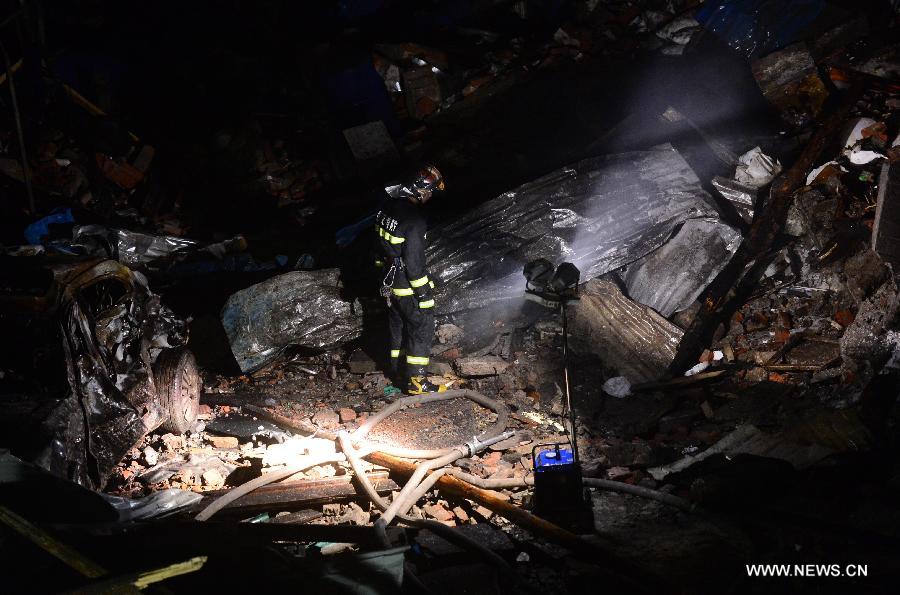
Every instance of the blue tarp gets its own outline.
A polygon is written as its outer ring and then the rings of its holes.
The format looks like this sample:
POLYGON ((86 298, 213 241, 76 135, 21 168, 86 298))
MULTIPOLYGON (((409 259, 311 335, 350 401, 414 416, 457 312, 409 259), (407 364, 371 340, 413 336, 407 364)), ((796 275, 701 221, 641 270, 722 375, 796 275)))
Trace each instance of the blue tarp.
POLYGON ((24 231, 24 236, 28 244, 34 245, 41 244, 50 233, 49 226, 59 224, 74 223, 74 218, 71 209, 67 208, 54 209, 50 214, 26 227, 24 231))
POLYGON ((733 48, 750 58, 756 58, 789 45, 797 40, 802 31, 816 19, 826 5, 824 0, 715 0, 706 3, 699 9, 695 17, 706 29, 713 32, 733 48))

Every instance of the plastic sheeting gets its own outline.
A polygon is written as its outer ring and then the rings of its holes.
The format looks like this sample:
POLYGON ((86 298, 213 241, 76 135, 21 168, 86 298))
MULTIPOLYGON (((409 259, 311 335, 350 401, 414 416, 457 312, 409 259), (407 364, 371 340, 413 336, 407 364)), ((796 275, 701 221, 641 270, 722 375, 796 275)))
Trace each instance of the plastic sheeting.
POLYGON ((651 307, 666 317, 690 306, 730 260, 740 244, 742 237, 738 231, 717 219, 705 218, 688 220, 669 242, 644 258, 629 266, 624 276, 628 294, 631 299, 651 307))
POLYGON ((279 255, 271 261, 258 261, 252 255, 242 251, 246 248, 246 241, 240 236, 222 242, 207 244, 180 237, 149 234, 125 229, 108 228, 100 225, 85 225, 74 228, 72 242, 56 243, 54 247, 63 251, 113 258, 132 269, 144 271, 156 278, 163 278, 167 281, 223 271, 238 272, 254 272, 279 269, 287 265, 287 256, 279 255))
POLYGON ((274 277, 231 295, 222 310, 222 322, 234 356, 241 370, 246 373, 258 369, 279 355, 284 348, 291 345, 317 349, 330 349, 361 335, 362 325, 361 309, 342 299, 340 293, 339 271, 335 268, 314 271, 295 271, 274 277))
POLYGON ((438 280, 436 291, 436 309, 442 315, 477 308, 521 296, 524 290, 523 265, 535 258, 546 258, 552 262, 571 261, 582 270, 582 279, 590 279, 635 261, 663 245, 679 225, 689 219, 716 217, 713 200, 701 187, 700 182, 686 161, 672 146, 667 144, 650 150, 589 159, 554 172, 493 199, 454 221, 429 231, 430 247, 427 254, 431 275, 438 280))
POLYGON ((192 240, 173 236, 161 236, 120 229, 109 228, 99 225, 84 225, 76 228, 73 233, 73 243, 84 246, 93 253, 100 249, 106 251, 107 255, 132 268, 140 269, 160 260, 170 259, 178 252, 200 248, 201 244, 192 240))

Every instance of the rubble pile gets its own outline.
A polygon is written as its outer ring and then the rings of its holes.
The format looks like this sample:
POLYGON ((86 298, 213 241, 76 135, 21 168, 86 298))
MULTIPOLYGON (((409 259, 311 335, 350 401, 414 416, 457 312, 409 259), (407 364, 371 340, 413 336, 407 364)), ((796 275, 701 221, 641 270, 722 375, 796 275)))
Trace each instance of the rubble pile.
MULTIPOLYGON (((7 64, 12 130, 0 130, 0 182, 10 197, 0 235, 0 336, 8 339, 0 366, 0 548, 17 579, 31 566, 29 539, 61 560, 76 575, 28 576, 35 590, 99 590, 166 580, 173 591, 286 587, 299 581, 316 592, 584 592, 602 582, 614 591, 757 591, 744 565, 757 560, 869 564, 879 573, 877 586, 896 583, 900 291, 900 88, 891 25, 822 1, 693 0, 437 3, 401 15, 397 8, 343 2, 320 22, 340 22, 338 42, 313 37, 289 48, 273 38, 298 75, 245 86, 254 114, 197 128, 196 140, 159 144, 119 123, 48 66, 39 86, 7 64), (427 380, 450 391, 429 396, 404 396, 388 372, 383 302, 368 251, 377 188, 409 163, 437 156, 450 188, 471 196, 437 205, 426 252, 437 318, 427 380), (540 500, 543 454, 573 452, 568 518, 540 500), (553 296, 525 284, 529 263, 572 264, 581 278, 553 296), (551 98, 557 104, 544 122, 511 122, 540 149, 517 146, 519 136, 507 134, 517 101, 551 98), (696 104, 709 87, 671 90, 697 71, 742 70, 716 80, 707 105, 696 104), (48 115, 19 109, 14 84, 48 115)), ((835 584, 849 592, 860 585, 843 576, 835 584)), ((244 63, 223 51, 221 68, 244 63)))

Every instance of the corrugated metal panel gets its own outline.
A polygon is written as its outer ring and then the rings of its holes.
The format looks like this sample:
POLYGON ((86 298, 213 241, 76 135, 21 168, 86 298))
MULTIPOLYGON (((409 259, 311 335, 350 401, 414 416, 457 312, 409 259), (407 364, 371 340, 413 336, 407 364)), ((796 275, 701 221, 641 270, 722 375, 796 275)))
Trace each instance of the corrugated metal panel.
POLYGON ((713 279, 725 266, 734 254, 742 238, 738 231, 717 219, 706 218, 688 220, 670 241, 647 256, 629 266, 624 276, 628 294, 631 299, 653 308, 665 317, 690 306, 713 279))
POLYGON ((683 334, 682 330, 662 317, 650 308, 640 305, 625 297, 615 284, 607 280, 591 280, 583 287, 580 303, 572 309, 572 349, 594 353, 600 357, 604 363, 616 369, 633 384, 657 380, 665 374, 668 366, 674 358, 677 347, 683 334))
POLYGON ((476 308, 521 295, 523 290, 522 266, 528 261, 541 257, 556 262, 571 261, 581 269, 583 279, 593 278, 641 258, 665 243, 679 224, 689 219, 700 217, 716 217, 713 200, 702 188, 698 179, 688 164, 670 144, 651 150, 593 158, 554 172, 489 201, 466 215, 428 232, 432 243, 428 253, 431 273, 440 279, 441 285, 437 291, 437 309, 441 315, 476 308))

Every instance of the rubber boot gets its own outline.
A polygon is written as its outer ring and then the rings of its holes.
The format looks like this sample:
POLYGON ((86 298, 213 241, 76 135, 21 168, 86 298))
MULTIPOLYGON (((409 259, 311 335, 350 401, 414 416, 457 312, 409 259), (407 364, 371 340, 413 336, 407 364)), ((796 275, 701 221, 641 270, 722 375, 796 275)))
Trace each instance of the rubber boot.
POLYGON ((408 395, 419 395, 443 392, 447 391, 445 385, 436 385, 428 380, 424 366, 417 366, 411 370, 411 375, 408 382, 406 391, 408 395))
POLYGON ((400 370, 400 357, 393 357, 389 359, 388 377, 392 383, 398 386, 402 377, 400 370))

